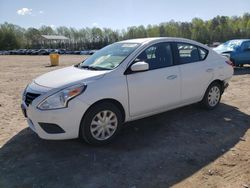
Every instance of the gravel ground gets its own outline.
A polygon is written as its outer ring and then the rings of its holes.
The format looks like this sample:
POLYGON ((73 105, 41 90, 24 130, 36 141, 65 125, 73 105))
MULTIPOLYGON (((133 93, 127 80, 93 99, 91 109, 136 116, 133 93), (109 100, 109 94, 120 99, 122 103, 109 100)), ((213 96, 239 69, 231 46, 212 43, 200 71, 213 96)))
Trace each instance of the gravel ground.
POLYGON ((106 146, 100 147, 92 147, 78 140, 56 141, 50 141, 42 140, 27 128, 27 124, 20 110, 21 92, 30 81, 40 74, 56 69, 81 62, 86 57, 82 56, 60 56, 60 67, 49 67, 49 56, 0 56, 0 187, 61 187, 83 187, 104 188, 117 187, 122 188, 157 187, 214 187, 250 187, 250 67, 246 67, 236 70, 229 87, 224 94, 220 106, 212 111, 203 110, 197 104, 185 107, 126 124, 114 142, 106 146))

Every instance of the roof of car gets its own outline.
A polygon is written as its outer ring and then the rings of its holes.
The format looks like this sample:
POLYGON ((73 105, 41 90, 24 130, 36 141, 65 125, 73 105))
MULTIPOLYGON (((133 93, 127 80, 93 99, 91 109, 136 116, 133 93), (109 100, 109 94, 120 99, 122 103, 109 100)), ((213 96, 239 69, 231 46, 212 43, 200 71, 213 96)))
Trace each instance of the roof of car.
POLYGON ((170 37, 154 37, 152 38, 143 38, 131 39, 118 42, 121 43, 137 43, 141 44, 145 43, 149 43, 153 41, 157 41, 162 42, 169 41, 184 42, 193 44, 198 45, 208 50, 211 48, 209 48, 205 45, 196 41, 184 38, 170 37))
POLYGON ((188 39, 183 38, 169 37, 153 37, 151 38, 142 38, 132 39, 121 41, 119 42, 128 43, 141 43, 150 42, 156 40, 163 40, 161 39, 170 40, 174 40, 181 41, 179 40, 186 41, 193 41, 188 39))
POLYGON ((233 41, 241 43, 246 41, 250 41, 250 39, 234 39, 229 41, 233 41))
POLYGON ((155 39, 157 38, 137 38, 135 39, 130 39, 122 41, 119 42, 130 43, 142 43, 154 40, 155 39))

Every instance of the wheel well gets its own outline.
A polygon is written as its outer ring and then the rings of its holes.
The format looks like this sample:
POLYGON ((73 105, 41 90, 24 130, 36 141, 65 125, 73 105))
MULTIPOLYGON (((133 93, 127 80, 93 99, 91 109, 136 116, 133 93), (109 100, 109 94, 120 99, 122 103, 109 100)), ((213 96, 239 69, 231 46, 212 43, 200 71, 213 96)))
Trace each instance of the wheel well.
MULTIPOLYGON (((116 107, 121 111, 122 116, 122 120, 124 123, 125 119, 125 111, 121 103, 118 101, 114 99, 102 99, 98 101, 97 101, 90 106, 87 111, 92 107, 99 104, 104 102, 108 102, 113 104, 117 106, 116 107)), ((85 113, 86 115, 86 112, 85 113)))
POLYGON ((122 114, 122 122, 126 121, 125 120, 125 111, 121 103, 118 101, 114 99, 102 99, 98 101, 97 101, 90 106, 86 111, 83 116, 81 120, 81 123, 79 129, 79 135, 77 136, 81 137, 82 132, 80 131, 81 129, 83 119, 85 118, 86 112, 90 110, 90 108, 91 108, 96 105, 100 104, 104 102, 109 102, 115 104, 121 112, 122 114))
POLYGON ((216 79, 218 80, 214 80, 214 81, 210 83, 210 85, 214 83, 218 83, 221 87, 222 91, 223 94, 224 90, 224 82, 220 80, 216 79))
POLYGON ((218 83, 221 87, 222 91, 222 95, 224 91, 224 82, 221 80, 217 79, 217 80, 212 81, 208 86, 203 94, 203 96, 202 101, 204 98, 206 93, 208 88, 209 88, 211 84, 216 83, 218 83))

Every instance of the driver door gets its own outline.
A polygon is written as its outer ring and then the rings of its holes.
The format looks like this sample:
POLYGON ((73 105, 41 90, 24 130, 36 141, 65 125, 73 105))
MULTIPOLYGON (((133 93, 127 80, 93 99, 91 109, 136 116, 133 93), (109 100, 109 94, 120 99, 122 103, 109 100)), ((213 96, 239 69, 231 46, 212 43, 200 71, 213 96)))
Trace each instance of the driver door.
POLYGON ((242 51, 240 55, 239 54, 239 59, 241 64, 250 64, 250 41, 246 41, 248 42, 244 42, 242 45, 242 51))
POLYGON ((129 108, 131 116, 137 116, 149 114, 153 114, 155 112, 161 111, 167 108, 170 108, 179 104, 180 98, 180 72, 178 66, 174 66, 173 55, 172 50, 171 43, 159 43, 149 47, 139 55, 136 59, 134 63, 138 61, 143 61, 149 64, 149 70, 142 72, 132 72, 127 75, 127 81, 129 96, 129 108))

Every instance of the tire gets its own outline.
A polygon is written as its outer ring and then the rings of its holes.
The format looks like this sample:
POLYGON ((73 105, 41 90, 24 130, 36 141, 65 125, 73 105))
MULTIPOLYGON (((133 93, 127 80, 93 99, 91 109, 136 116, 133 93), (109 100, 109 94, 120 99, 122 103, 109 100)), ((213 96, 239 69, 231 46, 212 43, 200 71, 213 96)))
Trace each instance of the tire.
POLYGON ((115 138, 119 131, 120 131, 122 123, 122 114, 118 107, 114 104, 110 102, 103 102, 90 107, 90 108, 85 114, 81 122, 80 129, 80 138, 81 138, 88 143, 92 145, 103 145, 108 143, 115 138))
POLYGON ((216 82, 214 82, 210 84, 206 91, 202 101, 201 102, 202 106, 206 108, 207 109, 211 110, 217 107, 220 102, 221 97, 222 93, 222 88, 220 84, 216 82))

